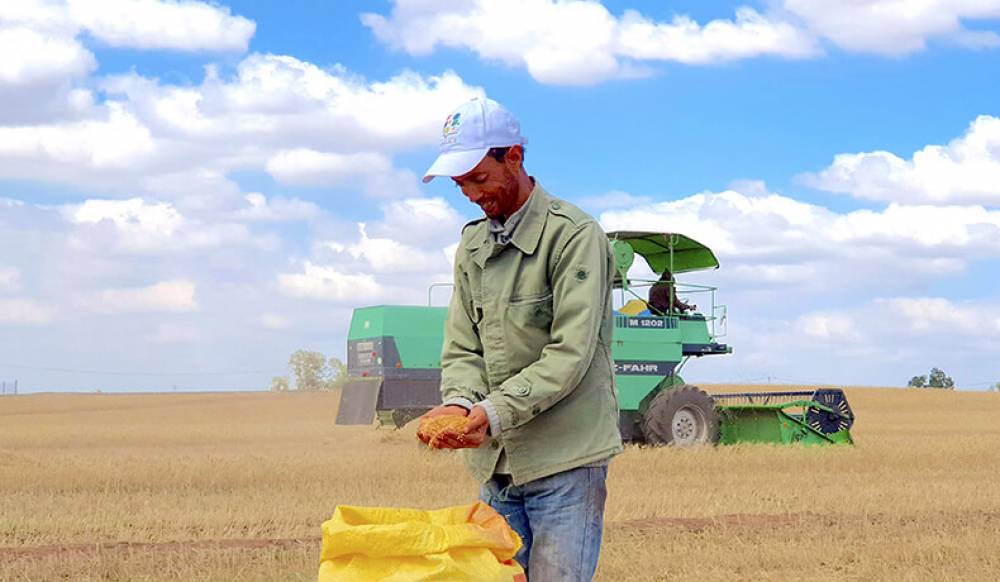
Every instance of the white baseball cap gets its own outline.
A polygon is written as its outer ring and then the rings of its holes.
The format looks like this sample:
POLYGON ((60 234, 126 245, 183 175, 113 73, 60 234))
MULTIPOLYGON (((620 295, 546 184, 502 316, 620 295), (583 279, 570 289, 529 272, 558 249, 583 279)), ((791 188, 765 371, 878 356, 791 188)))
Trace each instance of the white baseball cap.
POLYGON ((446 119, 442 131, 438 157, 427 171, 423 179, 424 183, 430 182, 435 176, 460 176, 472 170, 484 157, 491 148, 526 144, 528 140, 520 134, 520 124, 507 109, 492 99, 477 97, 461 105, 446 119))

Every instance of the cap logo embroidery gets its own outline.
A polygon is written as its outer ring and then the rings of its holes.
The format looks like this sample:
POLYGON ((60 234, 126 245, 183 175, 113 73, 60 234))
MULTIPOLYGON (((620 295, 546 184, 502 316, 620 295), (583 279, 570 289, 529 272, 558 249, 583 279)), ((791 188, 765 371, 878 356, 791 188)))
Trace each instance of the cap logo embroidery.
POLYGON ((459 112, 455 112, 447 118, 444 124, 442 133, 444 138, 447 138, 457 132, 461 122, 461 117, 459 112))

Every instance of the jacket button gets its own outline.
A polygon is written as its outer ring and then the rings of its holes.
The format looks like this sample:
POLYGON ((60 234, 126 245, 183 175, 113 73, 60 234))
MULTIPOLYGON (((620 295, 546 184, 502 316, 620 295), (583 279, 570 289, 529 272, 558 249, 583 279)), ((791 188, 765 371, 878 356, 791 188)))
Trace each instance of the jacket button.
POLYGON ((527 396, 530 392, 530 388, 524 385, 515 387, 513 391, 516 395, 523 396, 527 396))
POLYGON ((492 449, 498 449, 499 447, 499 443, 495 440, 493 440, 490 445, 492 449))
POLYGON ((561 208, 561 204, 557 201, 555 203, 554 201, 551 205, 552 208, 557 210, 561 208))

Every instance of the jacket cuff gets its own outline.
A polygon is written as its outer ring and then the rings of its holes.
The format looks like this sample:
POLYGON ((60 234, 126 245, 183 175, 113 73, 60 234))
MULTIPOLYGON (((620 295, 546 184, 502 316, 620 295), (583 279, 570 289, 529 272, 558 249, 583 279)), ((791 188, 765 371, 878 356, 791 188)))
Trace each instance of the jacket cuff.
POLYGON ((501 435, 502 427, 500 417, 496 408, 493 402, 487 399, 484 399, 474 405, 482 407, 486 413, 490 427, 490 434, 497 438, 501 435))
POLYGON ((447 406, 452 405, 459 406, 464 408, 468 411, 476 405, 475 403, 468 399, 463 397, 455 397, 444 401, 440 406, 447 406))

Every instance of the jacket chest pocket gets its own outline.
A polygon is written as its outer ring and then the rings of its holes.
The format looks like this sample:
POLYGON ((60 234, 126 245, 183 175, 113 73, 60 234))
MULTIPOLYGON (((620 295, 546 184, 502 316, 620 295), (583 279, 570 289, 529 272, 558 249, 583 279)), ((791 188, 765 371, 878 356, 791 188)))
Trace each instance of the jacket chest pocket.
POLYGON ((543 330, 548 331, 551 327, 553 316, 553 295, 551 290, 543 293, 513 298, 509 302, 507 310, 507 318, 515 327, 526 331, 537 330, 543 330))

